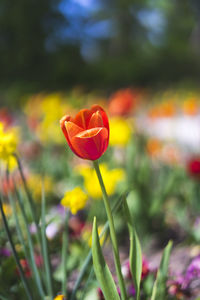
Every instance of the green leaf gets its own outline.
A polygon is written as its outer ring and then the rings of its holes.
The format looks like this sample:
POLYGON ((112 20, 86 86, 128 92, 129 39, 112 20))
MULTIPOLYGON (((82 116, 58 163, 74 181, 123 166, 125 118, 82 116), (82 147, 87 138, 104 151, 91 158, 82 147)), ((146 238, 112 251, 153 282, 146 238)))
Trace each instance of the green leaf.
POLYGON ((37 285, 37 287, 41 297, 44 298, 45 295, 44 292, 41 279, 40 274, 35 261, 34 250, 34 245, 29 229, 29 225, 28 221, 24 207, 22 196, 20 192, 21 191, 16 188, 15 189, 16 193, 18 202, 19 204, 23 219, 25 227, 27 238, 29 251, 31 263, 33 274, 33 278, 34 278, 37 285))
POLYGON ((140 285, 142 270, 142 252, 140 242, 133 223, 129 209, 126 199, 124 202, 124 211, 128 226, 130 239, 130 247, 129 256, 130 268, 134 283, 136 290, 136 299, 139 299, 140 291, 140 285))
POLYGON ((42 192, 41 211, 41 230, 42 246, 42 250, 44 262, 45 271, 46 275, 45 277, 48 294, 50 297, 50 299, 53 299, 53 295, 51 270, 50 260, 48 251, 48 247, 46 235, 46 222, 45 218, 46 212, 46 201, 44 187, 44 183, 42 180, 42 192))
POLYGON ((94 217, 93 227, 92 236, 92 253, 94 270, 98 281, 102 290, 103 293, 106 300, 120 300, 115 284, 110 271, 106 263, 105 262, 102 252, 100 244, 99 239, 96 221, 96 217, 94 217))
MULTIPOLYGON (((92 250, 90 250, 82 266, 76 281, 73 288, 72 293, 69 299, 70 300, 74 300, 75 298, 76 293, 78 289, 79 288, 85 274, 89 267, 91 263, 92 257, 92 250)), ((112 209, 112 213, 116 212, 121 206, 121 205, 126 193, 122 193, 118 200, 114 205, 112 209)), ((100 237, 104 235, 104 233, 108 231, 109 226, 108 221, 105 224, 103 229, 100 235, 100 237)))
POLYGON ((169 241, 167 245, 164 250, 161 261, 159 269, 157 273, 157 277, 155 282, 154 283, 151 299, 152 300, 158 300, 162 299, 165 300, 166 298, 166 283, 168 272, 169 259, 172 247, 172 241, 169 241))

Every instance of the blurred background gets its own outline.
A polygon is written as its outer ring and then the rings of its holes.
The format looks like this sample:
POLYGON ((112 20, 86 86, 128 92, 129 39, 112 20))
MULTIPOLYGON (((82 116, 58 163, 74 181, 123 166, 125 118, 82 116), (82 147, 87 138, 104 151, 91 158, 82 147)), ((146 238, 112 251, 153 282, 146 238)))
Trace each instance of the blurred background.
MULTIPOLYGON (((69 261, 67 268, 69 279, 68 296, 71 293, 75 279, 91 245, 91 233, 93 216, 97 216, 98 222, 103 226, 106 220, 99 185, 89 162, 77 158, 70 150, 59 126, 59 121, 66 113, 74 116, 81 109, 90 107, 95 103, 100 104, 108 114, 110 127, 110 140, 108 149, 99 161, 111 204, 126 193, 132 216, 135 222, 148 265, 143 285, 143 299, 149 299, 161 252, 170 238, 174 241, 174 248, 172 257, 171 280, 168 285, 169 299, 199 299, 200 291, 200 140, 200 1, 195 0, 41 0, 0 0, 0 182, 0 193, 4 198, 4 209, 27 277, 32 280, 31 274, 16 232, 15 220, 16 214, 10 197, 17 201, 16 188, 21 192, 27 215, 29 230, 35 241, 34 221, 32 217, 32 209, 29 208, 19 165, 13 153, 17 154, 21 162, 29 190, 36 204, 36 213, 39 219, 41 212, 41 176, 45 177, 43 183, 47 199, 46 218, 46 231, 52 260, 55 295, 59 291, 62 278, 60 252, 65 221, 64 210, 60 203, 65 193, 79 186, 87 193, 88 200, 76 214, 69 214, 69 261), (186 280, 181 283, 180 278, 186 280)), ((0 283, 0 299, 24 299, 21 288, 16 276, 16 267, 4 229, 0 225, 0 283)), ((125 265, 128 255, 129 242, 122 209, 115 214, 115 222, 119 239, 120 249, 125 265)), ((26 229, 23 223, 23 217, 19 212, 19 216, 26 243, 27 239, 26 229)), ((77 299, 103 299, 98 297, 86 298, 78 294, 77 299)), ((92 288, 96 290, 96 283, 93 275, 92 288)), ((35 242, 35 252, 38 259, 37 240, 35 242)), ((37 260, 38 268, 42 268, 41 260, 37 260)))
POLYGON ((176 0, 172 1, 156 0, 108 0, 104 1, 94 0, 42 0, 38 2, 31 0, 21 0, 16 2, 11 0, 1 0, 0 7, 0 87, 3 92, 8 88, 18 92, 30 92, 44 90, 67 89, 78 85, 83 86, 87 89, 97 88, 110 90, 130 85, 144 87, 160 87, 180 84, 197 85, 200 74, 200 4, 198 0, 176 0))

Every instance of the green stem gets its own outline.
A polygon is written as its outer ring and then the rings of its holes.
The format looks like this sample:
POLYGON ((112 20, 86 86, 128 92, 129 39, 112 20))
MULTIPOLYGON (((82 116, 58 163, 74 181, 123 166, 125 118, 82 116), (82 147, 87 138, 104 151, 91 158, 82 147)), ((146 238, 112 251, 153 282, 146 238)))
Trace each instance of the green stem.
POLYGON ((26 258, 30 265, 31 265, 31 262, 30 262, 28 253, 25 242, 22 231, 20 226, 19 217, 17 212, 16 201, 14 201, 14 200, 11 193, 9 193, 8 196, 8 198, 12 208, 14 217, 15 218, 15 222, 17 234, 20 242, 23 247, 24 254, 26 258))
POLYGON ((53 300, 53 289, 51 271, 51 267, 48 249, 48 247, 46 235, 46 222, 45 218, 46 212, 46 199, 45 197, 44 184, 42 180, 42 206, 41 219, 42 223, 41 227, 42 245, 42 250, 43 254, 45 271, 46 275, 45 280, 46 278, 47 289, 51 300, 53 300))
POLYGON ((66 298, 67 281, 67 272, 66 267, 67 257, 68 239, 68 226, 69 214, 69 210, 67 210, 66 213, 64 226, 63 237, 62 254, 62 266, 63 270, 62 287, 62 293, 66 298))
POLYGON ((104 203, 108 219, 110 232, 111 240, 113 249, 116 271, 119 283, 122 300, 126 300, 127 298, 126 288, 125 285, 121 270, 121 266, 119 254, 117 239, 114 224, 114 222, 108 197, 107 194, 103 181, 99 167, 98 161, 96 160, 97 161, 93 161, 93 164, 99 181, 101 188, 103 196, 104 203))
MULTIPOLYGON (((29 258, 28 252, 23 235, 19 220, 19 217, 17 212, 17 208, 16 201, 14 201, 13 197, 12 192, 9 192, 8 194, 8 198, 13 211, 14 216, 15 220, 17 235, 18 233, 19 240, 22 246, 23 246, 24 254, 26 258, 29 263, 30 266, 31 264, 31 262, 29 258)), ((6 177, 8 185, 11 179, 8 167, 7 168, 6 173, 6 177)))
POLYGON ((38 222, 36 214, 36 208, 31 194, 27 184, 23 169, 20 158, 18 156, 15 152, 13 155, 15 158, 17 162, 19 172, 21 177, 25 192, 26 192, 28 200, 29 200, 29 203, 31 210, 33 220, 37 227, 38 227, 38 222))
MULTIPOLYGON (((35 204, 30 191, 28 187, 26 179, 24 173, 20 158, 18 156, 16 153, 13 153, 13 155, 15 158, 17 162, 19 172, 23 183, 24 189, 26 193, 30 209, 30 214, 31 212, 32 219, 35 224, 36 228, 36 236, 37 242, 39 246, 40 250, 41 253, 42 251, 42 241, 40 229, 38 223, 38 219, 36 213, 36 209, 35 204)), ((13 179, 15 187, 16 190, 16 184, 14 179, 13 179)))
POLYGON ((2 218, 6 232, 8 238, 13 254, 15 260, 23 283, 27 296, 29 300, 33 300, 30 290, 30 289, 27 282, 21 265, 20 262, 19 258, 14 245, 10 231, 8 225, 3 209, 1 197, 0 198, 0 209, 2 217, 2 218))
POLYGON ((84 285, 84 289, 81 296, 81 300, 84 300, 87 292, 88 290, 88 288, 92 281, 94 274, 94 269, 92 268, 91 267, 90 272, 88 278, 84 285))
POLYGON ((30 258, 32 263, 33 271, 35 279, 40 295, 42 298, 43 299, 45 295, 43 289, 41 280, 40 276, 39 271, 36 265, 34 253, 34 247, 30 232, 27 218, 24 207, 20 192, 18 191, 16 187, 15 186, 15 191, 22 215, 25 226, 28 242, 28 246, 30 253, 30 258))
POLYGON ((90 251, 84 262, 80 271, 78 277, 76 281, 71 295, 70 300, 74 300, 75 298, 76 293, 80 285, 85 274, 88 269, 88 267, 92 260, 92 252, 90 251))
MULTIPOLYGON (((77 279, 74 285, 71 296, 69 300, 74 300, 75 298, 76 293, 78 289, 79 288, 85 274, 88 269, 89 266, 92 260, 92 251, 90 250, 84 262, 80 271, 77 279)), ((121 206, 124 195, 124 193, 117 202, 112 209, 112 211, 113 213, 117 211, 119 208, 121 206)), ((100 239, 104 234, 106 232, 107 232, 109 226, 108 225, 108 221, 107 221, 103 228, 103 229, 100 235, 100 239)))

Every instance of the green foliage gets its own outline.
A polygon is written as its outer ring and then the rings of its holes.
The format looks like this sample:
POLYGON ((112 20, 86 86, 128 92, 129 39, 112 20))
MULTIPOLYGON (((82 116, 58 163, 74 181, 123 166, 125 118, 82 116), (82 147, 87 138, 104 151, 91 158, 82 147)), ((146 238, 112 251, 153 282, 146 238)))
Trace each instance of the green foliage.
POLYGON ((136 290, 136 299, 140 299, 140 285, 142 270, 142 252, 140 244, 140 242, 133 224, 131 216, 126 200, 124 202, 124 209, 126 221, 128 225, 130 241, 130 249, 129 254, 130 268, 136 290))
POLYGON ((164 250, 160 265, 159 269, 157 273, 157 277, 155 282, 153 288, 151 299, 152 300, 158 300, 162 299, 165 300, 166 298, 166 282, 168 273, 169 259, 172 247, 172 241, 169 241, 165 249, 164 250))
POLYGON ((96 220, 96 218, 94 218, 93 226, 92 239, 92 249, 93 263, 95 274, 102 290, 105 298, 107 300, 120 300, 114 281, 107 265, 104 260, 100 244, 97 227, 96 220))

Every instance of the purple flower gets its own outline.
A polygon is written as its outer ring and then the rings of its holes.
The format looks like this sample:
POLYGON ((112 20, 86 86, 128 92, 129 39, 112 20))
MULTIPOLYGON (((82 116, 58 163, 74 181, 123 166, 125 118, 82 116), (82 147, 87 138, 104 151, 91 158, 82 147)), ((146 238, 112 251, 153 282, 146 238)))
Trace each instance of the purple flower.
POLYGON ((100 300, 104 300, 105 299, 102 291, 99 287, 98 290, 98 299, 100 300))
POLYGON ((9 257, 11 254, 11 252, 8 248, 4 247, 5 248, 0 248, 0 256, 7 257, 9 257))
POLYGON ((168 280, 167 284, 168 288, 168 291, 170 295, 180 297, 178 296, 188 295, 189 292, 188 287, 188 283, 185 278, 185 277, 181 275, 177 275, 174 279, 168 280))
POLYGON ((186 279, 188 282, 194 279, 199 279, 200 277, 200 255, 198 255, 198 256, 194 258, 188 267, 186 273, 186 279))
POLYGON ((129 296, 133 296, 134 297, 136 293, 135 289, 133 285, 130 285, 128 288, 128 294, 129 296))

